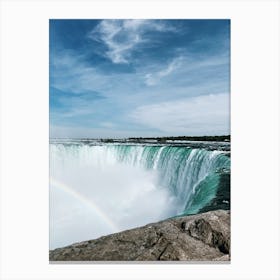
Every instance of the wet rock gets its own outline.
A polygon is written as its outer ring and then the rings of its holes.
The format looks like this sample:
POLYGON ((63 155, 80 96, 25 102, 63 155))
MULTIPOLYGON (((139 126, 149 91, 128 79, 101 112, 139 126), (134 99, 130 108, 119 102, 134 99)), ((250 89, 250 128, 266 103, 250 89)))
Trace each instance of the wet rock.
POLYGON ((160 222, 154 223, 141 227, 113 234, 96 239, 78 243, 62 248, 51 250, 49 255, 50 261, 230 261, 230 212, 225 210, 217 210, 195 215, 171 218, 160 222))

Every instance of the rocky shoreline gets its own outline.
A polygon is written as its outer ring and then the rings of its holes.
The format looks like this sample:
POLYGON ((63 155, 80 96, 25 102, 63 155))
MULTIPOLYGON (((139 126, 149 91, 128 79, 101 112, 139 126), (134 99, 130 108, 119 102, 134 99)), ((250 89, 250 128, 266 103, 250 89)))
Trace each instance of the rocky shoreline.
POLYGON ((61 248, 50 250, 49 255, 50 262, 81 261, 181 261, 230 261, 230 210, 216 210, 189 216, 176 217, 141 227, 124 231, 95 239, 77 243, 61 248))

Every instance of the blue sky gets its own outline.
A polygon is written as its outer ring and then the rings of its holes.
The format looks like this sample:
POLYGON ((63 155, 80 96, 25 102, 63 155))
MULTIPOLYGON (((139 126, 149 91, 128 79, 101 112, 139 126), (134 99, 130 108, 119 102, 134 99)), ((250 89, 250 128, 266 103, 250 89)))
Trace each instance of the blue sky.
POLYGON ((229 99, 230 81, 230 20, 50 20, 50 137, 91 137, 95 138, 116 137, 133 137, 195 135, 221 135, 230 133, 230 103, 229 99))

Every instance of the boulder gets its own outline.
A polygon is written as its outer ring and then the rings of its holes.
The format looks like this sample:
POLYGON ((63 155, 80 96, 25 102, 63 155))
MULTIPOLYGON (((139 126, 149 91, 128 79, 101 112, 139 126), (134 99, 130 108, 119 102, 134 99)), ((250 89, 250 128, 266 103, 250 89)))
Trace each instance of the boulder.
POLYGON ((141 227, 101 237, 97 239, 76 243, 65 247, 52 250, 48 253, 50 261, 141 261, 216 261, 218 262, 230 260, 230 211, 226 210, 217 210, 190 216, 176 217, 141 227))

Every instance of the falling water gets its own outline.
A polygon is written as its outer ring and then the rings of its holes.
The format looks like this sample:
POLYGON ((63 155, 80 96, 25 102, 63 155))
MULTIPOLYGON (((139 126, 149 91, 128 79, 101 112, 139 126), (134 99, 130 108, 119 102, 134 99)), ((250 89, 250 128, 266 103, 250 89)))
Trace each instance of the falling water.
POLYGON ((175 215, 196 213, 215 197, 220 180, 220 175, 230 171, 230 158, 222 151, 210 151, 203 149, 196 149, 184 147, 148 145, 100 144, 86 144, 78 142, 51 143, 50 148, 50 244, 51 248, 67 245, 74 242, 95 238, 99 236, 161 220, 175 215))

